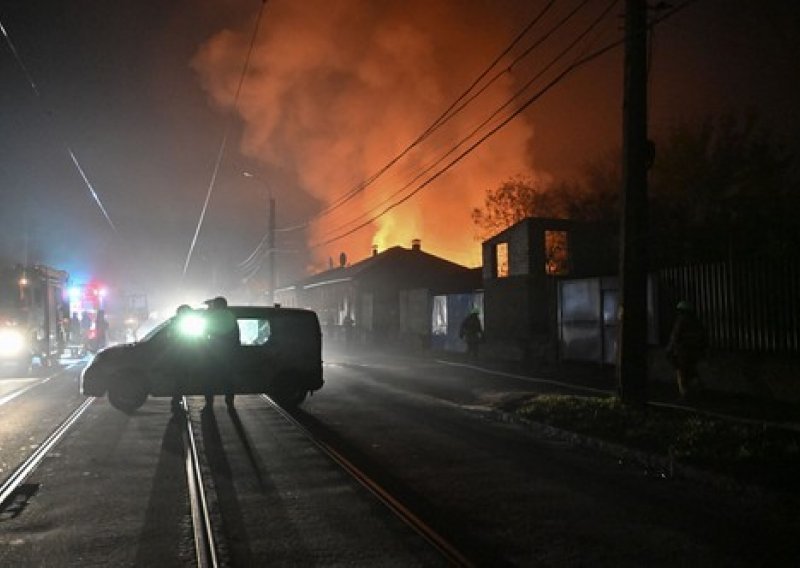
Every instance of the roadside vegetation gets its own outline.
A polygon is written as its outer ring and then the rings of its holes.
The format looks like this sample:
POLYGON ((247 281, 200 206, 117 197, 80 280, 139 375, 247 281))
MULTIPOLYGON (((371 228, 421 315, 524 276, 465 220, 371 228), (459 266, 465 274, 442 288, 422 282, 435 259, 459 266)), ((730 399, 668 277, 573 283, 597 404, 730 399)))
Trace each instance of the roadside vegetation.
POLYGON ((740 422, 677 409, 647 406, 639 407, 625 405, 617 398, 600 398, 563 395, 540 395, 528 400, 514 411, 525 419, 596 438, 646 452, 670 457, 678 462, 708 469, 750 482, 775 488, 788 489, 793 487, 800 474, 800 432, 756 422, 740 422))

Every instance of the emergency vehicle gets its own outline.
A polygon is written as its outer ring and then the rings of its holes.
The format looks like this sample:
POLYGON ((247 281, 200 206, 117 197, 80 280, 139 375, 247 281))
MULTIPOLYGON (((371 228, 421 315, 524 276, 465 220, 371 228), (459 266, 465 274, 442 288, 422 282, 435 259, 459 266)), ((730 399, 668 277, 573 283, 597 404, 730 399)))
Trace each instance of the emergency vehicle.
POLYGON ((69 277, 67 272, 43 265, 17 265, 0 267, 0 372, 29 373, 35 360, 45 367, 52 365, 57 361, 66 344, 65 326, 68 319, 68 304, 64 298, 69 277))

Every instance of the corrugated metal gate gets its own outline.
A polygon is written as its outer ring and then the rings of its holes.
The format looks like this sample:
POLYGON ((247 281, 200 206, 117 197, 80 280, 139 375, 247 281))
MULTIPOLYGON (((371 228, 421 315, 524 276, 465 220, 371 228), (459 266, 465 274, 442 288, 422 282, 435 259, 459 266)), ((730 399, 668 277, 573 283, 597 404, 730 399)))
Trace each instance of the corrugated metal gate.
MULTIPOLYGON (((708 330, 710 347, 722 350, 788 354, 800 354, 800 261, 793 259, 778 262, 761 259, 676 267, 662 270, 648 278, 649 344, 666 343, 675 317, 675 307, 680 300, 688 300, 696 306, 698 315, 708 330)), ((588 278, 584 279, 566 279, 559 282, 558 309, 559 354, 561 359, 614 363, 616 355, 616 319, 618 282, 616 278, 588 278)))
MULTIPOLYGON (((664 315, 671 313, 679 300, 688 300, 695 304, 699 317, 707 327, 710 345, 718 349, 778 353, 800 353, 800 260, 773 261, 760 259, 743 261, 677 267, 659 271, 658 276, 660 306, 664 315)), ((661 317, 666 326, 672 321, 672 317, 661 317)), ((662 326, 662 337, 666 337, 670 330, 662 326)))

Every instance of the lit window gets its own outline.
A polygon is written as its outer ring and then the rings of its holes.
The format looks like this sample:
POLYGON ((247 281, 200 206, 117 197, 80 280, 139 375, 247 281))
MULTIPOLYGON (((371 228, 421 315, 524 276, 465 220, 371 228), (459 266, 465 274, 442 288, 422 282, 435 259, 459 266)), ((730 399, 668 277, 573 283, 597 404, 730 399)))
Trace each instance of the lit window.
POLYGON ((500 243, 496 245, 495 255, 496 267, 496 276, 500 278, 509 276, 509 266, 508 247, 508 243, 500 243))
POLYGON ((271 334, 270 324, 268 320, 245 318, 236 320, 240 331, 240 341, 242 345, 250 345, 259 346, 264 345, 269 341, 271 334))
POLYGON ((565 275, 569 273, 569 262, 568 235, 568 231, 551 231, 549 230, 545 232, 545 273, 551 275, 565 275))

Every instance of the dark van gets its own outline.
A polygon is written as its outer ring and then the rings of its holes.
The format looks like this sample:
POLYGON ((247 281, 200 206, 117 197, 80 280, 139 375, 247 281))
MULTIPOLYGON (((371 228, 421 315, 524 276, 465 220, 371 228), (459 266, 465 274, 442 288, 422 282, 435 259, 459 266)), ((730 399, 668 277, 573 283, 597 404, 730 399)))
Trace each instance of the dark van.
POLYGON ((240 338, 239 345, 219 352, 203 333, 207 310, 192 310, 189 314, 171 318, 157 327, 138 342, 110 347, 98 353, 81 374, 81 392, 87 396, 108 396, 110 403, 120 410, 131 412, 144 404, 148 396, 200 395, 233 393, 238 394, 265 393, 284 407, 294 407, 323 385, 320 324, 315 312, 301 309, 272 307, 229 306, 236 319, 240 338))

